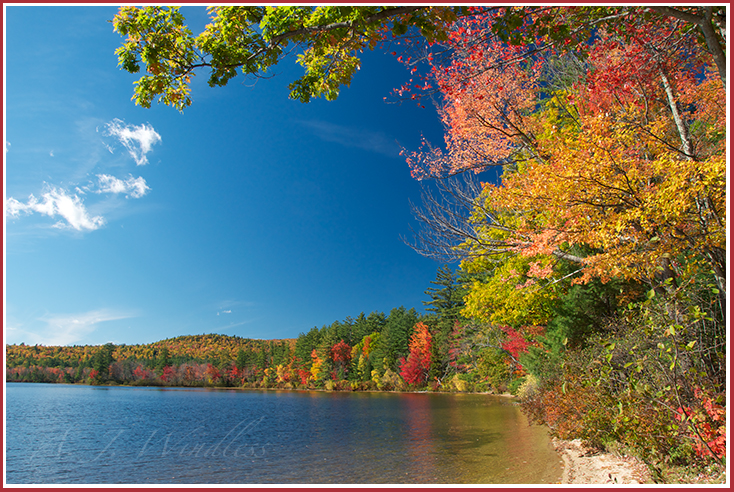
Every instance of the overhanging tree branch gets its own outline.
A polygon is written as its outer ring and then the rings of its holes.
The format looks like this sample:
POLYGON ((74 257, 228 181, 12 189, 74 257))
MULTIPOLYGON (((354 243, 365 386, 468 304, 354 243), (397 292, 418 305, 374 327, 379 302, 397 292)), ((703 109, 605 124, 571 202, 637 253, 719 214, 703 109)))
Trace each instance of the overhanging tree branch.
POLYGON ((287 39, 308 34, 315 34, 345 28, 350 29, 362 24, 370 24, 390 18, 428 8, 424 6, 415 6, 413 7, 402 7, 388 8, 370 16, 366 17, 358 22, 354 21, 339 22, 321 26, 311 26, 285 32, 272 37, 269 41, 269 45, 273 46, 287 39))
MULTIPOLYGON (((699 8, 701 14, 697 15, 690 12, 677 9, 665 6, 651 6, 650 9, 662 15, 676 18, 686 22, 698 25, 705 40, 708 49, 713 58, 718 70, 720 79, 725 86, 726 84, 726 76, 727 68, 725 52, 714 30, 713 21, 714 10, 711 6, 699 8)), ((719 28, 725 43, 725 28, 719 28)))

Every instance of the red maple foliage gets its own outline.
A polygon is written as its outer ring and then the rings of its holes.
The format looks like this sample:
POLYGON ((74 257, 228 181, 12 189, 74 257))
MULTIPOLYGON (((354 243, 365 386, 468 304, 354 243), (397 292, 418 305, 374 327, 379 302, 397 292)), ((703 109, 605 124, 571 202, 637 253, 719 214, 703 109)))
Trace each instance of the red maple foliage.
POLYGON ((504 350, 506 350, 516 361, 520 355, 527 352, 529 344, 525 337, 516 330, 509 326, 500 326, 501 330, 507 335, 507 340, 501 345, 504 350))
POLYGON ((331 347, 332 360, 337 364, 348 364, 351 359, 351 347, 342 340, 331 347))
POLYGON ((718 404, 712 395, 697 387, 693 392, 702 409, 697 411, 686 406, 677 408, 676 419, 680 421, 688 421, 690 427, 686 434, 695 442, 694 447, 698 456, 705 456, 713 454, 720 459, 726 457, 726 407, 718 404))
POLYGON ((418 384, 427 380, 431 362, 431 351, 432 337, 428 328, 424 323, 420 322, 415 325, 413 334, 410 339, 409 348, 410 352, 406 361, 405 357, 400 359, 400 373, 404 380, 409 384, 418 384))
POLYGON ((166 382, 172 382, 176 374, 176 372, 174 368, 170 366, 165 366, 163 370, 163 372, 161 376, 161 379, 166 382))
POLYGON ((332 359, 334 362, 334 366, 332 370, 332 379, 336 380, 347 375, 350 364, 352 348, 342 340, 341 341, 333 345, 330 351, 332 359))

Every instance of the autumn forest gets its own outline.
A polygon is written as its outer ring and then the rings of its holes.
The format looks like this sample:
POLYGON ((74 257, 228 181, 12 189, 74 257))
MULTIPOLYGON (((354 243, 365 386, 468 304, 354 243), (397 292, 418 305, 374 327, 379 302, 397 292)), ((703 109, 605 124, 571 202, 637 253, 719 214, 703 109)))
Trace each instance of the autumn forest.
POLYGON ((264 69, 263 61, 243 52, 224 33, 233 26, 254 37, 248 22, 265 26, 257 55, 274 62, 291 42, 304 47, 304 78, 293 83, 294 98, 335 97, 354 73, 359 51, 388 44, 413 77, 393 95, 407 103, 434 100, 445 129, 445 142, 402 150, 414 177, 426 183, 423 203, 414 207, 421 228, 407 242, 419 253, 458 267, 440 266, 433 284, 426 286, 425 313, 401 307, 338 321, 287 340, 254 340, 221 335, 184 336, 143 345, 53 347, 18 345, 6 346, 6 380, 98 384, 217 386, 345 391, 388 390, 512 393, 530 418, 561 439, 580 439, 601 449, 622 448, 642 458, 662 482, 666 467, 724 467, 726 460, 726 389, 727 379, 726 120, 725 11, 717 8, 561 7, 395 8, 320 8, 284 7, 277 17, 272 10, 221 8, 201 39, 187 34, 182 19, 162 8, 135 9, 121 8, 114 26, 127 40, 118 52, 123 68, 136 73, 141 62, 148 68, 135 93, 142 106, 157 98, 181 111, 191 103, 186 78, 191 69, 211 67, 211 85, 226 84, 237 65, 246 76, 264 69), (172 40, 191 37, 191 53, 208 56, 206 64, 172 55, 172 40))

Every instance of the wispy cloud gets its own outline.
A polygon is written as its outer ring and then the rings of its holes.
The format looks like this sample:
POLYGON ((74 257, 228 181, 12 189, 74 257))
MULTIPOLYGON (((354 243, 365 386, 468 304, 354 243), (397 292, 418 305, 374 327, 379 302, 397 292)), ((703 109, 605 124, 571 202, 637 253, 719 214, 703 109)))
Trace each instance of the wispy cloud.
POLYGON ((90 216, 82 200, 77 194, 71 195, 65 190, 51 186, 47 186, 47 190, 42 195, 40 200, 31 194, 26 202, 22 203, 10 196, 6 201, 6 216, 15 217, 37 213, 54 218, 59 215, 63 220, 56 223, 53 227, 62 228, 70 228, 80 231, 88 231, 95 230, 103 226, 105 222, 102 216, 90 216))
POLYGON ((255 323, 259 321, 262 321, 263 317, 257 317, 259 318, 250 319, 238 322, 234 322, 224 326, 217 327, 215 330, 216 332, 223 333, 226 331, 237 327, 255 323))
MULTIPOLYGON (((90 182, 86 185, 71 185, 68 189, 45 183, 39 199, 32 193, 25 202, 9 196, 5 201, 5 216, 13 218, 35 214, 44 215, 53 218, 60 217, 53 227, 61 229, 71 229, 79 231, 93 231, 105 225, 105 219, 99 215, 92 215, 88 210, 83 197, 88 192, 117 195, 123 194, 127 197, 140 198, 151 191, 144 178, 131 176, 121 179, 106 173, 96 174, 96 182, 90 182)), ((137 125, 128 125, 118 118, 106 124, 106 134, 115 138, 123 145, 134 159, 138 166, 148 163, 146 155, 152 150, 152 146, 162 140, 160 136, 149 124, 137 125)), ((5 142, 5 153, 9 152, 10 142, 5 142)), ((115 150, 104 143, 111 153, 115 150)), ((54 157, 54 151, 50 150, 49 156, 54 157)))
POLYGON ((122 180, 110 175, 102 174, 97 176, 99 183, 99 188, 95 193, 113 193, 117 194, 122 193, 135 198, 139 198, 145 195, 150 189, 147 185, 146 181, 141 177, 135 178, 130 175, 128 179, 122 180))
MULTIPOLYGON (((106 134, 117 138, 135 160, 137 165, 144 165, 148 163, 146 155, 152 150, 152 146, 157 143, 162 141, 161 136, 156 132, 152 126, 147 124, 139 125, 128 125, 119 119, 115 119, 106 125, 106 134)), ((108 145, 108 150, 113 151, 108 145)))
POLYGON ((52 217, 60 216, 63 220, 56 223, 54 227, 62 229, 67 228, 74 229, 78 231, 92 231, 100 228, 106 223, 103 216, 91 216, 86 207, 84 200, 79 196, 91 191, 97 194, 109 193, 114 194, 124 194, 128 197, 139 198, 143 197, 150 189, 145 180, 141 177, 136 178, 131 175, 125 180, 106 174, 98 174, 96 183, 91 182, 85 186, 75 188, 76 193, 71 193, 67 190, 46 184, 40 199, 31 194, 25 203, 10 196, 6 201, 6 216, 14 218, 35 213, 52 217))
POLYGON ((99 309, 91 311, 73 314, 51 314, 43 316, 37 319, 45 325, 38 329, 25 329, 21 327, 11 325, 7 327, 6 335, 8 343, 18 343, 23 342, 31 344, 56 345, 68 345, 82 342, 87 343, 89 335, 95 332, 101 323, 135 317, 130 313, 120 312, 108 309, 99 309))
POLYGON ((400 152, 400 148, 398 144, 383 133, 357 128, 335 124, 318 120, 312 120, 304 121, 302 120, 297 122, 308 128, 319 138, 325 141, 332 142, 348 147, 357 148, 391 157, 398 157, 400 152))

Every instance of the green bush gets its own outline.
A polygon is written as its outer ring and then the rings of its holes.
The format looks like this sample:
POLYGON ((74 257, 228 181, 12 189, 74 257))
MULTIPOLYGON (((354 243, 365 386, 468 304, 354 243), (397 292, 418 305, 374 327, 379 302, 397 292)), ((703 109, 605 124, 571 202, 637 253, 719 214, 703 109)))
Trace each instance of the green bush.
POLYGON ((479 380, 485 382, 484 387, 491 390, 496 393, 502 393, 506 392, 512 377, 508 362, 508 355, 503 350, 493 347, 489 347, 483 351, 480 355, 477 366, 477 375, 479 380))
POLYGON ((508 388, 508 391, 513 395, 517 396, 520 389, 525 383, 527 377, 521 377, 513 380, 510 384, 508 388))

